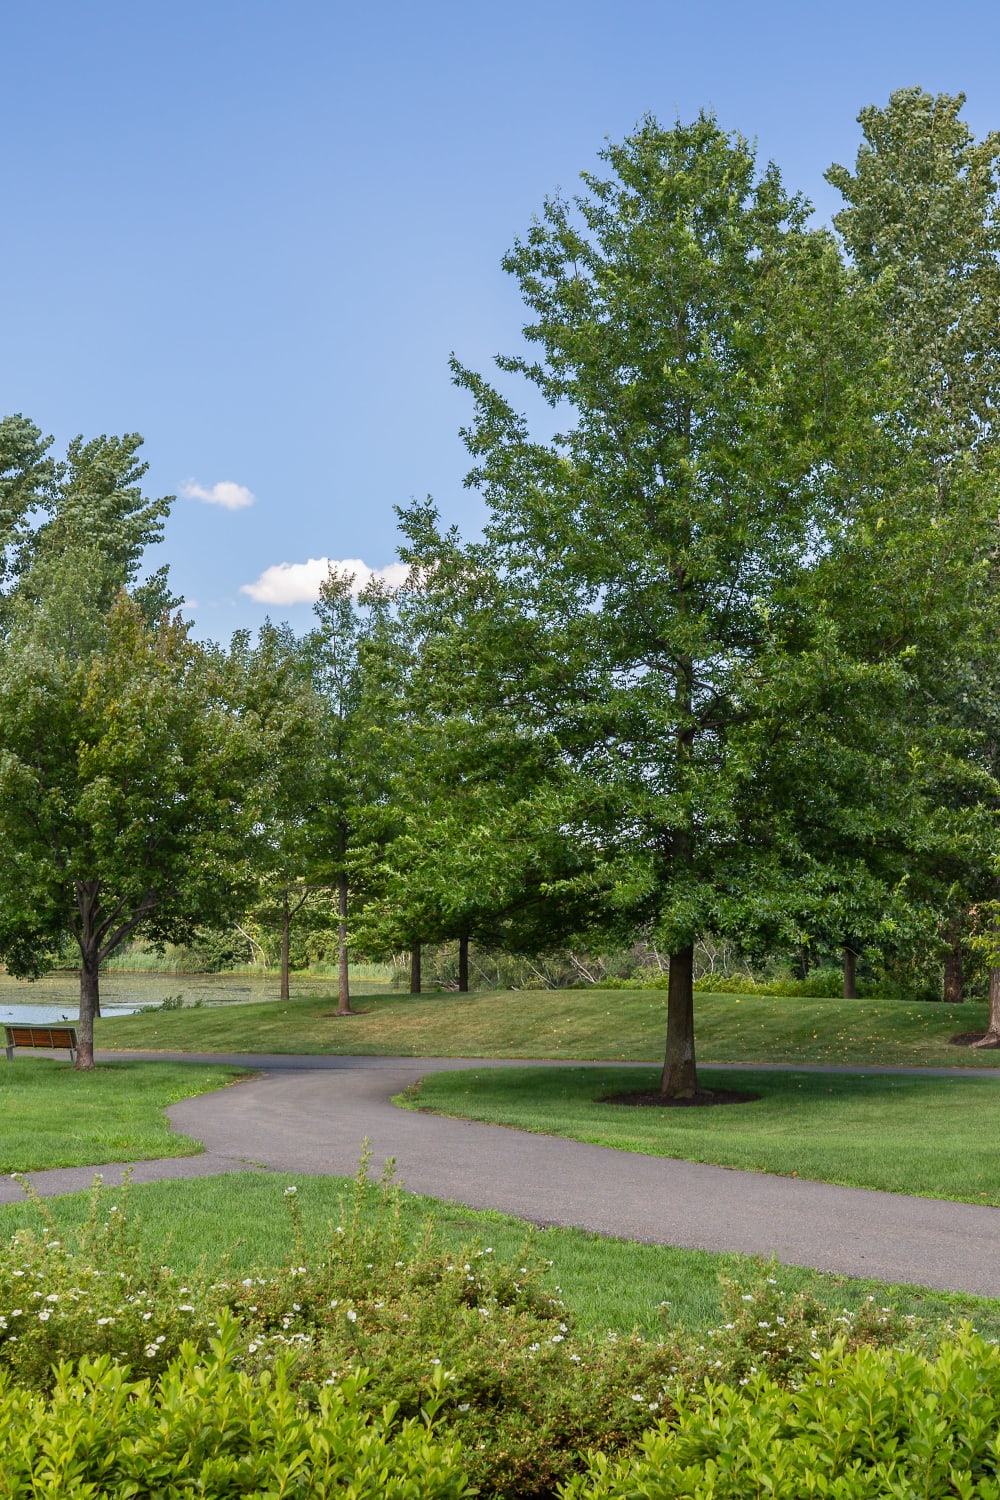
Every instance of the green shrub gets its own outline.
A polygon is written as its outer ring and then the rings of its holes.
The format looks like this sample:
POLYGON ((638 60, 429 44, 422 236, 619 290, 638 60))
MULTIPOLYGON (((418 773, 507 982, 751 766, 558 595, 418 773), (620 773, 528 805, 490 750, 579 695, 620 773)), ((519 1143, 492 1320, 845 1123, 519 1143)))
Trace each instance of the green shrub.
POLYGON ((681 1381, 691 1388, 705 1379, 748 1381, 763 1369, 789 1386, 810 1378, 815 1360, 836 1339, 878 1345, 921 1336, 912 1323, 872 1304, 853 1318, 802 1295, 783 1301, 766 1265, 749 1284, 724 1283, 724 1322, 700 1341, 681 1337, 666 1324, 662 1340, 577 1334, 548 1264, 526 1243, 518 1260, 506 1265, 486 1245, 447 1255, 429 1229, 415 1238, 401 1227, 399 1194, 387 1173, 377 1186, 366 1179, 367 1158, 325 1241, 310 1245, 302 1230, 294 1187, 284 1193, 296 1236, 290 1264, 240 1279, 217 1269, 214 1277, 180 1279, 145 1255, 128 1206, 128 1189, 94 1190, 89 1219, 75 1236, 59 1236, 36 1197, 41 1230, 17 1233, 0 1260, 0 1372, 46 1397, 68 1377, 54 1367, 102 1357, 130 1379, 159 1378, 180 1359, 213 1361, 213 1342, 225 1332, 227 1366, 262 1388, 280 1377, 313 1412, 322 1413, 329 1392, 351 1382, 352 1402, 378 1423, 391 1407, 387 1427, 430 1417, 464 1448, 463 1472, 485 1497, 548 1497, 581 1470, 588 1448, 621 1457, 635 1451, 649 1426, 670 1411, 681 1381))
MULTIPOLYGON (((756 994, 792 998, 841 998, 843 994, 843 972, 839 967, 827 966, 814 969, 803 979, 788 977, 756 978, 744 972, 732 974, 704 974, 695 981, 695 989, 702 992, 725 994, 756 994)), ((888 980, 860 978, 856 981, 859 998, 894 999, 905 998, 898 985, 888 980)))
POLYGON ((742 1387, 705 1382, 701 1387, 676 1392, 673 1418, 644 1435, 640 1457, 616 1461, 600 1453, 591 1455, 587 1474, 570 1480, 562 1492, 564 1500, 740 1500, 767 1495, 772 1500, 799 1500, 812 1495, 847 1500, 971 1497, 999 1500, 1000 1486, 996 1432, 1000 1418, 1000 1352, 966 1329, 931 1358, 917 1351, 864 1348, 848 1351, 842 1346, 817 1353, 810 1377, 792 1391, 760 1373, 742 1387))
POLYGON ((732 1384, 744 1384, 761 1372, 777 1383, 794 1387, 810 1373, 819 1354, 838 1344, 849 1351, 861 1347, 882 1348, 925 1343, 931 1338, 931 1330, 911 1316, 905 1315, 868 1297, 857 1311, 832 1308, 804 1290, 788 1297, 770 1272, 774 1267, 761 1263, 755 1273, 737 1280, 721 1275, 722 1322, 718 1328, 707 1331, 703 1343, 682 1347, 676 1373, 689 1384, 696 1384, 706 1377, 732 1384))
POLYGON ((187 1343, 156 1380, 136 1379, 108 1356, 81 1361, 76 1373, 65 1363, 57 1371, 50 1395, 11 1386, 9 1376, 0 1372, 0 1494, 6 1499, 61 1500, 88 1495, 141 1496, 156 1500, 195 1495, 207 1500, 256 1495, 310 1497, 342 1496, 347 1500, 457 1500, 469 1492, 457 1442, 438 1440, 426 1420, 399 1420, 391 1403, 375 1415, 364 1398, 366 1375, 362 1370, 319 1393, 316 1403, 307 1408, 291 1388, 288 1360, 255 1377, 233 1366, 234 1326, 226 1324, 206 1356, 187 1343))
POLYGON ((0 1260, 0 1372, 6 1369, 17 1384, 45 1391, 51 1384, 55 1364, 106 1354, 130 1368, 134 1375, 158 1374, 186 1343, 203 1348, 217 1328, 219 1303, 199 1283, 185 1284, 166 1266, 153 1265, 141 1249, 136 1226, 126 1211, 128 1188, 114 1190, 115 1202, 104 1210, 106 1194, 94 1189, 88 1219, 71 1242, 65 1242, 45 1219, 44 1206, 34 1199, 44 1224, 38 1233, 25 1229, 13 1236, 0 1260))

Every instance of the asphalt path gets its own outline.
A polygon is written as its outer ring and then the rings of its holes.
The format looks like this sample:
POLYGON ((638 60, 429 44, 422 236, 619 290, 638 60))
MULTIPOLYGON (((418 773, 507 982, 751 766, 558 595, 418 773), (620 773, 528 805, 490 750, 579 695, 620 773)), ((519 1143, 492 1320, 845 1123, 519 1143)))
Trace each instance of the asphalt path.
MULTIPOLYGON (((205 1155, 134 1164, 132 1180, 142 1182, 236 1171, 272 1170, 305 1175, 354 1174, 365 1138, 371 1144, 374 1170, 393 1157, 398 1178, 409 1191, 517 1215, 540 1225, 572 1226, 619 1238, 716 1251, 739 1251, 835 1273, 1000 1297, 1000 1209, 884 1193, 628 1153, 519 1130, 400 1110, 390 1100, 425 1074, 446 1069, 525 1065, 524 1060, 156 1054, 150 1059, 233 1064, 261 1070, 261 1076, 172 1106, 167 1112, 175 1127, 205 1143, 205 1155)), ((122 1180, 124 1164, 30 1173, 31 1184, 43 1196, 86 1188, 99 1170, 109 1184, 122 1180)), ((821 1071, 906 1073, 1000 1078, 998 1069, 914 1070, 843 1067, 821 1071)), ((15 1180, 2 1180, 0 1201, 19 1201, 23 1192, 15 1180)))

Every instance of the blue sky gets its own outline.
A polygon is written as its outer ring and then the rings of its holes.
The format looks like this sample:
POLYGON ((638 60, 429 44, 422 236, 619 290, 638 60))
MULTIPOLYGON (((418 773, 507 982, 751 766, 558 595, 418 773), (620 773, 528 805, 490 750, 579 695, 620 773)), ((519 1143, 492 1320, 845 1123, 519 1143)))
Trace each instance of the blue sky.
POLYGON ((22 411, 57 438, 136 429, 145 435, 151 493, 178 493, 164 551, 201 634, 221 639, 270 615, 308 626, 309 559, 356 559, 380 569, 395 559, 394 505, 431 492, 448 520, 473 533, 483 517, 479 498, 463 489, 466 398, 449 384, 449 351, 478 368, 517 342, 521 306, 499 258, 552 190, 571 191, 606 139, 621 139, 647 110, 667 121, 713 107, 723 125, 750 135, 826 218, 834 200, 821 175, 831 161, 854 162, 858 109, 905 85, 968 95, 966 117, 978 135, 1000 124, 1000 6, 871 0, 830 6, 774 0, 750 4, 623 0, 615 5, 576 0, 347 5, 334 0, 2 0, 4 76, 0 120, 7 158, 2 235, 3 298, 0 412, 22 411))

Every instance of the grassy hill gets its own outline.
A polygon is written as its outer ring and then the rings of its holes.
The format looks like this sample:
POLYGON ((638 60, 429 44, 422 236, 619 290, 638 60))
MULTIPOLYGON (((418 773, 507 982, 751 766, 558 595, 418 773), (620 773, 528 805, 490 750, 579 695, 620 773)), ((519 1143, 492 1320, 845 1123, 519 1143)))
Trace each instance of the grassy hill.
MULTIPOLYGON (((359 1015, 337 1019, 334 996, 177 1010, 114 1018, 97 1024, 97 1046, 107 1049, 132 1049, 374 1055, 504 1057, 656 1062, 662 1054, 666 1025, 666 995, 661 991, 595 989, 451 994, 419 997, 366 995, 357 1000, 359 1015)), ((998 1054, 948 1045, 953 1034, 984 1029, 987 1007, 976 1003, 958 1006, 889 1000, 844 1000, 698 994, 695 1000, 698 1054, 701 1062, 766 1062, 932 1066, 993 1066, 998 1054)))

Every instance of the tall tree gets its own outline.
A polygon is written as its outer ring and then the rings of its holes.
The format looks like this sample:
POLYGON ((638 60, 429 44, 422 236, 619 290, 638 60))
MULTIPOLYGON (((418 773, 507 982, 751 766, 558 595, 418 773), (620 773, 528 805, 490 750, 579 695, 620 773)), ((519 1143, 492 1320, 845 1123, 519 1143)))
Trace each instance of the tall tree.
POLYGON ((601 853, 612 871, 610 907, 650 921, 671 954, 663 1095, 682 1099, 697 1093, 692 989, 694 941, 704 931, 791 933, 816 881, 814 862, 797 840, 796 822, 767 773, 775 735, 790 744, 802 734, 801 720, 780 713, 779 683, 805 701, 840 653, 835 630, 802 606, 801 584, 834 537, 857 455, 852 445, 873 393, 864 297, 855 297, 832 238, 807 229, 808 205, 786 194, 773 165, 758 174, 751 147, 706 116, 667 131, 649 119, 633 137, 603 153, 612 177, 584 176, 587 192, 571 204, 555 199, 505 260, 533 317, 524 331, 531 353, 498 361, 502 372, 525 377, 564 419, 560 433, 540 442, 496 387, 459 365, 455 377, 476 399, 475 419, 465 438, 477 464, 470 477, 492 508, 484 543, 469 550, 470 572, 501 579, 530 654, 519 649, 493 665, 528 734, 548 726, 581 787, 576 837, 601 853))
MULTIPOLYGON (((992 827, 1000 801, 1000 724, 994 640, 998 595, 996 514, 998 509, 997 416, 1000 397, 1000 132, 977 141, 961 116, 965 98, 911 88, 893 92, 885 108, 867 107, 858 116, 864 135, 853 172, 836 164, 826 174, 846 203, 834 221, 857 271, 873 292, 884 328, 882 347, 899 397, 892 417, 909 457, 910 481, 902 495, 912 504, 914 486, 922 486, 929 544, 911 549, 912 720, 914 740, 925 734, 929 723, 952 740, 952 769, 928 789, 938 816, 950 814, 952 836, 925 844, 920 869, 930 894, 935 889, 946 961, 945 998, 961 998, 961 942, 969 908, 995 895, 997 849, 992 827), (952 619, 929 640, 925 622, 940 626, 950 613, 952 619)), ((886 632, 875 590, 866 629, 886 632)), ((1000 1040, 1000 1004, 991 1019, 991 1037, 1000 1040)), ((890 531, 899 504, 881 507, 890 531)), ((889 623, 887 645, 899 623, 889 623)), ((992 989, 1000 997, 1000 974, 992 989)))

